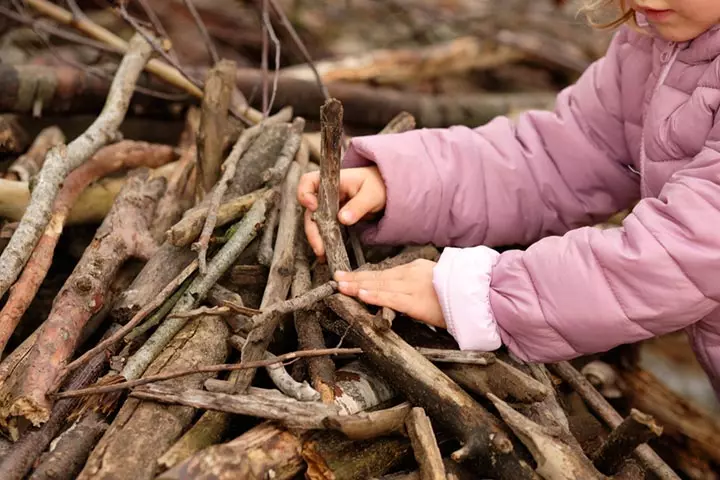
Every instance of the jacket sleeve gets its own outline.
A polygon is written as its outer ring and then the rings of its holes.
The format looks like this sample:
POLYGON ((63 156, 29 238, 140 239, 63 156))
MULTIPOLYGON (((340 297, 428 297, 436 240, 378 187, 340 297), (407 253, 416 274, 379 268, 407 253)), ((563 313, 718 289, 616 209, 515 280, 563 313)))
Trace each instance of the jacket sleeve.
MULTIPOLYGON (((524 251, 511 250, 501 253, 492 263, 488 290, 470 300, 453 291, 466 289, 455 278, 481 284, 488 272, 467 270, 464 265, 479 264, 475 257, 487 254, 484 246, 455 252, 454 268, 441 256, 436 273, 436 285, 449 323, 455 325, 456 337, 463 348, 475 349, 489 329, 479 327, 474 317, 490 316, 495 320, 502 342, 525 361, 551 362, 608 350, 621 344, 635 342, 694 325, 719 307, 720 287, 716 274, 720 269, 720 238, 717 227, 720 222, 720 125, 716 125, 702 151, 684 168, 674 174, 656 198, 646 198, 639 202, 620 228, 604 230, 586 227, 539 241, 524 251)), ((705 366, 717 369, 720 358, 720 335, 699 324, 692 332, 696 348, 703 346, 705 366)))
POLYGON ((344 160, 344 168, 377 164, 387 187, 387 203, 383 217, 364 231, 365 242, 387 244, 430 243, 440 246, 454 246, 528 244, 549 234, 561 234, 573 228, 603 220, 638 200, 638 177, 627 168, 631 157, 625 139, 620 87, 619 60, 623 49, 628 47, 626 31, 621 30, 613 40, 606 56, 593 64, 574 85, 559 93, 554 111, 528 111, 514 121, 502 116, 476 129, 458 126, 447 129, 422 129, 404 133, 353 138, 344 160))

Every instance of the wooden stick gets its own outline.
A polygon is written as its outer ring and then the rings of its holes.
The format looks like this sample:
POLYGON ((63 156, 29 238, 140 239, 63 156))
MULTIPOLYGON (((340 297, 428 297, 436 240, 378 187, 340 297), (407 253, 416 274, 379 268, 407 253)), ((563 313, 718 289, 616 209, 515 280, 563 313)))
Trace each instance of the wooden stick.
POLYGON ((213 190, 212 195, 210 200, 204 225, 198 242, 192 246, 198 252, 199 266, 200 275, 205 275, 207 271, 206 258, 210 237, 217 223, 218 209, 229 184, 233 180, 238 162, 253 141, 261 133, 261 126, 254 126, 244 131, 236 143, 227 159, 223 165, 225 169, 222 176, 213 190))
POLYGON ((530 404, 541 401, 550 393, 550 389, 518 369, 499 359, 486 366, 478 366, 463 364, 442 365, 441 370, 457 383, 468 390, 481 395, 492 393, 501 399, 530 404))
POLYGON ((61 146, 51 149, 37 178, 37 182, 32 192, 31 200, 16 231, 7 246, 0 255, 0 298, 4 295, 17 278, 49 222, 53 203, 64 179, 71 171, 83 163, 100 148, 117 137, 119 127, 125 117, 131 96, 140 73, 151 54, 151 47, 141 36, 134 36, 113 80, 103 112, 84 133, 71 142, 65 149, 61 146))
POLYGON ((154 145, 143 142, 124 141, 102 148, 87 162, 69 174, 53 204, 51 219, 34 249, 33 253, 21 275, 12 289, 8 300, 0 313, 0 355, 20 320, 32 301, 46 276, 52 262, 56 246, 73 205, 86 187, 99 178, 118 170, 127 168, 132 169, 142 166, 157 167, 169 162, 175 157, 171 147, 162 145, 154 145))
MULTIPOLYGON (((622 423, 623 419, 618 413, 597 391, 587 379, 568 362, 561 362, 547 366, 572 387, 587 403, 594 412, 609 426, 614 429, 622 423)), ((639 445, 635 451, 635 456, 661 480, 679 480, 678 475, 647 445, 639 445)))
POLYGON ((326 247, 326 254, 328 263, 332 272, 339 271, 350 271, 351 267, 347 253, 345 249, 340 228, 337 219, 339 208, 339 187, 343 123, 343 106, 337 99, 329 99, 321 109, 321 139, 322 151, 320 165, 320 185, 318 191, 318 208, 313 215, 326 247))
MULTIPOLYGON (((208 214, 209 208, 207 205, 200 205, 190 210, 186 211, 182 218, 167 231, 166 237, 168 242, 175 246, 181 247, 189 245, 198 238, 203 228, 203 225, 208 214)), ((226 201, 221 204, 217 211, 216 227, 223 226, 231 222, 236 220, 246 213, 252 206, 268 189, 262 188, 253 192, 226 201)))
POLYGON ((490 393, 488 397, 493 403, 506 423, 528 448, 537 462, 537 472, 543 478, 557 480, 575 480, 580 478, 590 480, 600 480, 604 477, 595 469, 590 461, 581 450, 569 445, 556 435, 553 429, 539 425, 522 415, 507 404, 490 393))
POLYGON ((441 349, 416 347, 417 351, 430 361, 440 363, 451 363, 460 364, 479 365, 486 366, 495 363, 495 355, 489 352, 479 352, 441 349))
MULTIPOLYGON (((62 429, 69 417, 81 402, 77 399, 65 399, 56 403, 53 408, 48 422, 40 428, 25 432, 13 446, 8 454, 0 459, 0 478, 7 480, 19 480, 25 477, 30 471, 38 458, 62 429)), ((92 357, 91 361, 85 364, 84 368, 76 372, 67 382, 67 387, 71 389, 83 388, 97 380, 107 365, 107 360, 118 350, 112 346, 108 349, 92 357)), ((112 333, 120 327, 115 325, 110 328, 105 336, 112 333)))
MULTIPOLYGON (((258 227, 263 224, 267 210, 276 200, 276 192, 270 191, 257 201, 245 216, 238 224, 237 230, 230 239, 214 257, 208 267, 207 274, 196 278, 173 308, 172 313, 184 311, 194 308, 202 301, 211 288, 256 236, 258 227)), ((165 320, 139 350, 129 358, 121 374, 125 379, 134 379, 139 377, 153 360, 181 329, 187 324, 187 319, 179 318, 173 318, 165 320)))
POLYGON ((662 435, 663 428, 656 423, 654 418, 635 409, 631 409, 630 415, 614 430, 598 452, 593 455, 593 462, 600 471, 607 475, 613 475, 618 472, 624 461, 634 453, 636 447, 662 435))
MULTIPOLYGON (((308 370, 311 383, 315 390, 319 392, 324 403, 333 403, 335 399, 334 387, 335 383, 335 365, 330 357, 317 357, 307 360, 308 370)), ((325 348, 325 341, 318 317, 319 311, 304 311, 296 310, 294 314, 294 322, 298 337, 299 348, 303 350, 309 350, 325 348)), ((298 300, 304 297, 310 290, 312 284, 309 263, 307 255, 307 241, 304 235, 299 235, 296 239, 299 243, 296 248, 295 271, 292 287, 292 300, 298 300)))
POLYGON ((17 158, 8 168, 6 178, 25 182, 29 182, 40 170, 50 149, 64 143, 65 137, 62 131, 57 126, 52 126, 44 129, 39 133, 26 153, 17 158))
POLYGON ((160 307, 182 283, 190 277, 197 267, 197 262, 195 261, 187 267, 161 291, 155 299, 144 307, 124 326, 108 338, 102 341, 97 345, 66 366, 62 376, 77 369, 86 363, 101 351, 118 342, 134 328, 138 325, 153 311, 160 307))
MULTIPOLYGON (((298 382, 293 379, 282 364, 279 362, 265 367, 268 375, 281 392, 290 397, 302 401, 316 401, 320 399, 320 394, 306 382, 298 382)), ((246 343, 246 339, 239 335, 232 335, 229 341, 234 348, 241 352, 246 343)), ((266 350, 264 356, 264 360, 275 360, 277 356, 266 350)))
MULTIPOLYGON (((512 443, 493 416, 441 371, 415 349, 406 343, 392 330, 379 331, 372 326, 372 315, 353 299, 336 293, 324 301, 345 321, 339 326, 341 332, 346 330, 349 340, 361 347, 368 360, 382 375, 415 404, 423 407, 426 411, 464 444, 461 450, 453 454, 456 461, 463 461, 477 456, 479 472, 490 468, 496 477, 502 479, 537 479, 531 468, 517 457, 512 443)), ((332 325, 325 326, 335 331, 332 325)))
POLYGON ((65 398, 88 395, 101 394, 124 390, 148 384, 201 373, 213 373, 263 367, 285 362, 299 358, 303 358, 321 355, 359 354, 363 351, 358 348, 331 348, 322 350, 290 352, 267 360, 236 364, 229 364, 213 365, 196 369, 184 370, 149 376, 116 384, 92 387, 71 391, 60 392, 54 395, 57 398, 65 398))
MULTIPOLYGON (((301 214, 297 199, 296 190, 300 178, 301 168, 296 162, 292 162, 283 186, 282 198, 280 210, 278 233, 267 283, 263 295, 260 307, 264 309, 286 299, 291 286, 295 255, 295 238, 300 224, 301 214)), ((281 319, 281 314, 277 312, 268 315, 258 316, 254 321, 257 327, 248 335, 248 339, 242 351, 242 362, 251 362, 262 358, 269 345, 275 331, 281 319)), ((255 372, 254 368, 239 372, 236 376, 236 393, 243 393, 251 385, 255 372)))
POLYGON ((226 134, 228 119, 228 111, 232 92, 234 88, 234 79, 237 67, 235 62, 230 60, 221 60, 209 71, 206 83, 202 105, 202 114, 199 131, 197 136, 198 170, 198 180, 196 184, 196 198, 199 203, 213 188, 221 175, 224 138, 226 134))
MULTIPOLYGON (((168 408, 154 402, 141 402, 129 398, 123 405, 106 433, 94 449, 77 480, 85 480, 99 478, 120 478, 153 479, 157 474, 157 460, 180 436, 191 423, 197 413, 193 408, 183 407, 168 408)), ((189 322, 166 346, 162 352, 148 368, 148 375, 161 375, 182 369, 205 366, 226 360, 230 351, 227 345, 228 330, 223 321, 215 317, 206 317, 189 322)), ((204 381, 213 374, 208 372, 174 379, 164 384, 165 388, 176 388, 184 391, 200 388, 204 381)))
POLYGON ((415 458, 419 466, 421 480, 446 480, 446 475, 442 457, 429 419, 422 408, 414 407, 406 419, 405 424, 413 449, 415 458))
POLYGON ((12 389, 4 389, 0 416, 5 425, 23 420, 27 420, 36 426, 46 422, 49 418, 52 402, 47 395, 56 384, 62 371, 75 349, 83 328, 94 313, 100 310, 107 298, 111 281, 126 260, 133 257, 148 258, 156 247, 148 231, 157 201, 165 189, 165 180, 149 179, 146 171, 131 176, 116 202, 113 209, 98 230, 91 244, 57 296, 50 314, 29 355, 30 366, 12 389))

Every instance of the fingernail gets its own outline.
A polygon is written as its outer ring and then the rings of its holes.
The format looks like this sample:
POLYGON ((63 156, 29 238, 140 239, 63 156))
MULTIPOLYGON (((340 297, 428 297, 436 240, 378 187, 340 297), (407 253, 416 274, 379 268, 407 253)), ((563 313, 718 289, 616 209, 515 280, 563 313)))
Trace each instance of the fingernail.
POLYGON ((335 273, 335 277, 338 278, 345 278, 347 274, 346 272, 342 271, 336 271, 335 273))
POLYGON ((340 213, 341 220, 345 223, 351 223, 353 219, 353 216, 351 211, 345 210, 340 213))
POLYGON ((359 291, 359 295, 364 296, 369 296, 369 291, 368 291, 364 289, 360 289, 359 291))
POLYGON ((350 283, 348 282, 342 281, 338 283, 339 290, 340 289, 347 289, 350 287, 350 283))

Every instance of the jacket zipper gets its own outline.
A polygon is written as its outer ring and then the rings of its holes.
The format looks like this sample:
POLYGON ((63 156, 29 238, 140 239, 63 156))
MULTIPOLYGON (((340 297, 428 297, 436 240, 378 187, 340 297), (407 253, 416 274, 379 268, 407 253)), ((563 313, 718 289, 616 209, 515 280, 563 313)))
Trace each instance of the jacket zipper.
MULTIPOLYGON (((679 48, 675 42, 669 42, 672 46, 672 51, 653 89, 653 92, 643 113, 640 153, 640 174, 641 198, 645 198, 649 193, 646 181, 645 168, 647 162, 645 130, 645 126, 647 113, 653 100, 660 88, 664 83, 676 59, 679 52, 679 48)), ((663 57, 669 53, 663 52, 663 57)))

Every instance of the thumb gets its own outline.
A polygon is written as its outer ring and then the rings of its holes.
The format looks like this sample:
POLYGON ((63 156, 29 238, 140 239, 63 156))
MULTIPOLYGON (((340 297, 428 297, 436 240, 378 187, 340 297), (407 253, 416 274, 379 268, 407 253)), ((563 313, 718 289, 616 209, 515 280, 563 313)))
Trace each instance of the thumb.
POLYGON ((371 189, 365 188, 361 188, 356 195, 347 202, 339 212, 338 217, 340 222, 345 225, 353 225, 369 213, 373 213, 379 210, 384 203, 382 199, 382 195, 375 192, 371 189))

